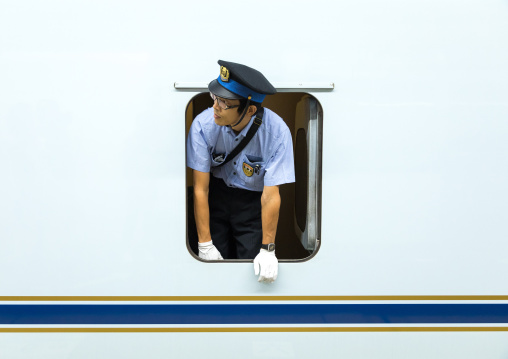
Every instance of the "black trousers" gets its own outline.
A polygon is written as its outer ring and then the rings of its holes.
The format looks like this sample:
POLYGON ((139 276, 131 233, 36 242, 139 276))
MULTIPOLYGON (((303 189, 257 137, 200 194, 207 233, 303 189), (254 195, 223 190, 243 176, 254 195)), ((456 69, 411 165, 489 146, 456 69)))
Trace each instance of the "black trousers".
MULTIPOLYGON (((222 255, 224 259, 252 259, 258 254, 261 247, 262 241, 261 206, 261 196, 262 192, 258 192, 228 187, 222 179, 218 179, 210 175, 209 201, 210 217, 210 229, 213 242, 216 247, 222 255)), ((195 224, 193 212, 193 204, 189 203, 189 235, 190 247, 197 253, 197 232, 195 228, 195 224)))

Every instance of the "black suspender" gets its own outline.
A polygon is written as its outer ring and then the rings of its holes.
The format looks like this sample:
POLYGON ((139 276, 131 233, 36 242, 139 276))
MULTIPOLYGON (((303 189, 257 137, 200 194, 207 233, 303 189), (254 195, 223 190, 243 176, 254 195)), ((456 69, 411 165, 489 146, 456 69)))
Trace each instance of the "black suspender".
POLYGON ((237 156, 247 145, 254 136, 257 131, 261 125, 264 113, 264 108, 260 107, 256 114, 256 116, 253 123, 249 129, 247 133, 245 138, 235 147, 231 153, 227 155, 223 162, 216 166, 214 166, 215 168, 220 167, 224 165, 231 160, 237 156))

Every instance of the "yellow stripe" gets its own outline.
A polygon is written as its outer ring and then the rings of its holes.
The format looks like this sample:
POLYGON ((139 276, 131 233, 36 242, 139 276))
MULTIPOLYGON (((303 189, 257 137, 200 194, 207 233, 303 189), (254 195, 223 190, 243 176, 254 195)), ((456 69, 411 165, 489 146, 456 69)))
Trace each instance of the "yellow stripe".
POLYGON ((110 301, 214 301, 474 301, 472 300, 481 301, 508 300, 508 295, 423 295, 419 296, 403 295, 397 296, 0 296, 0 301, 88 301, 92 302, 97 301, 101 302, 110 301))
POLYGON ((209 332, 504 332, 508 331, 508 327, 302 327, 298 328, 292 327, 267 327, 263 328, 257 327, 255 328, 0 328, 0 333, 114 333, 130 333, 134 332, 167 333, 186 333, 209 332))

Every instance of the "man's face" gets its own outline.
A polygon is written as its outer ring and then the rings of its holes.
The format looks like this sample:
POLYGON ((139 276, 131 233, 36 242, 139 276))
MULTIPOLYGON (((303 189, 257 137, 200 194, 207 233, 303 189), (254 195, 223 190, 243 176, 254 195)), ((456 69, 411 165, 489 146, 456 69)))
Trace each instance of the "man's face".
POLYGON ((214 119, 216 124, 220 126, 226 126, 236 124, 242 115, 236 110, 241 101, 237 100, 224 99, 217 97, 217 99, 214 103, 213 107, 214 111, 214 119), (224 109, 220 106, 220 102, 224 103, 228 107, 235 106, 232 108, 224 109))

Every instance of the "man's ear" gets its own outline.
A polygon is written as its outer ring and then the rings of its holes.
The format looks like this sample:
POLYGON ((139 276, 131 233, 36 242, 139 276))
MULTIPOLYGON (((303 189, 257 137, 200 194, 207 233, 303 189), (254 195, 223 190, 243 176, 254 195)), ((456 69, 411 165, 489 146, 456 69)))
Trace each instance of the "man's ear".
POLYGON ((250 105, 248 109, 247 114, 248 116, 252 116, 256 113, 257 109, 256 106, 252 105, 250 105))

